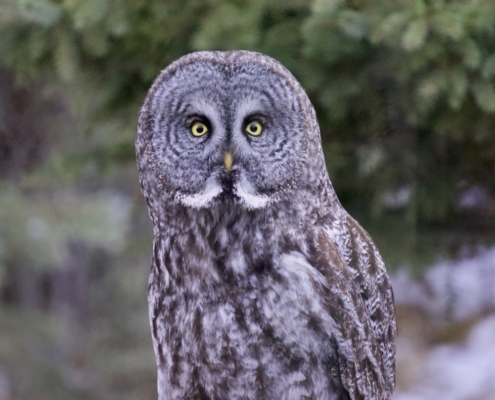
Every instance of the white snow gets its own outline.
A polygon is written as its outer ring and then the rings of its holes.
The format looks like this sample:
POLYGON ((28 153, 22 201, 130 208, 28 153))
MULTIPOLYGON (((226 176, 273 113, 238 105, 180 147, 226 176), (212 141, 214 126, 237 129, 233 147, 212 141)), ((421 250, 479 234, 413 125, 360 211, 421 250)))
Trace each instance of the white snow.
POLYGON ((413 376, 412 381, 397 391, 394 400, 495 400, 495 248, 491 248, 474 257, 463 259, 457 262, 442 262, 429 269, 422 281, 413 281, 403 269, 392 276, 397 307, 406 306, 421 310, 432 323, 447 322, 449 317, 453 321, 465 321, 477 316, 480 320, 461 342, 437 345, 428 348, 415 333, 399 331, 398 350, 398 376, 413 376))

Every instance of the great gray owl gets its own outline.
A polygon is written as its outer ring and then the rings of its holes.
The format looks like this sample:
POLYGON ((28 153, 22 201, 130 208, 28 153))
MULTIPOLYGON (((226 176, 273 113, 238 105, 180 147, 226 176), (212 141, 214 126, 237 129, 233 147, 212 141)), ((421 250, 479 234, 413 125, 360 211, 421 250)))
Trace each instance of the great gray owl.
POLYGON ((269 56, 246 51, 200 52, 182 57, 163 70, 151 87, 140 114, 136 144, 140 181, 154 229, 152 267, 149 282, 149 309, 153 342, 158 366, 158 392, 160 400, 191 399, 389 399, 394 389, 395 339, 396 331, 392 291, 384 264, 370 237, 339 203, 326 171, 315 112, 304 90, 287 69, 269 56))

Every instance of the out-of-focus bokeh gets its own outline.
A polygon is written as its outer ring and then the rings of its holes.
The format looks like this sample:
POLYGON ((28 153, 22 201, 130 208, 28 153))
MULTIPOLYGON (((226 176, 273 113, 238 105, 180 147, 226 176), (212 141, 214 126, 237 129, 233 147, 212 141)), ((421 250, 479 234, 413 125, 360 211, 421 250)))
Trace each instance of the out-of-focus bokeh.
POLYGON ((386 261, 394 282, 399 328, 397 399, 495 399, 495 1, 485 0, 0 0, 0 400, 106 399, 133 400, 156 399, 155 367, 149 331, 146 299, 152 232, 138 184, 133 144, 139 108, 156 74, 173 60, 191 51, 242 49, 261 51, 281 61, 301 82, 317 109, 329 173, 343 205, 371 232, 386 261))

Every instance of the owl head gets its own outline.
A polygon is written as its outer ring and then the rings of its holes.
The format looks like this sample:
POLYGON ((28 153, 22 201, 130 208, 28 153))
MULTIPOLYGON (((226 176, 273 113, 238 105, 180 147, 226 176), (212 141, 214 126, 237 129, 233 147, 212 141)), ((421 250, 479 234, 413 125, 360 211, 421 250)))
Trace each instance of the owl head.
POLYGON ((308 160, 308 145, 317 133, 319 146, 319 135, 313 109, 303 89, 287 69, 270 57, 257 53, 242 51, 229 52, 198 52, 184 56, 163 70, 152 85, 140 114, 136 144, 142 186, 145 193, 159 189, 162 194, 187 207, 206 208, 215 203, 234 202, 247 209, 259 209, 290 195, 308 160))

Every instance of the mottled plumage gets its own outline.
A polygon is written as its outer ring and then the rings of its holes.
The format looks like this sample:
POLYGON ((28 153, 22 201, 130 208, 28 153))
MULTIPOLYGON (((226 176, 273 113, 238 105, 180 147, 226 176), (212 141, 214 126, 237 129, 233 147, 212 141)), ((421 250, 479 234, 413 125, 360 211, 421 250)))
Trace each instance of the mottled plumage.
POLYGON ((153 260, 149 283, 149 305, 152 336, 157 361, 159 399, 390 399, 394 389, 395 339, 396 332, 392 291, 384 264, 370 237, 340 205, 326 171, 316 116, 307 95, 292 75, 277 61, 258 53, 236 51, 232 52, 199 52, 182 57, 164 70, 150 89, 140 115, 136 145, 140 181, 154 227, 153 260), (207 134, 197 137, 191 133, 191 126, 198 118, 209 128, 207 134), (258 136, 248 135, 246 126, 254 120, 261 122, 264 131, 258 136), (232 168, 225 158, 227 153, 231 155, 232 168))

